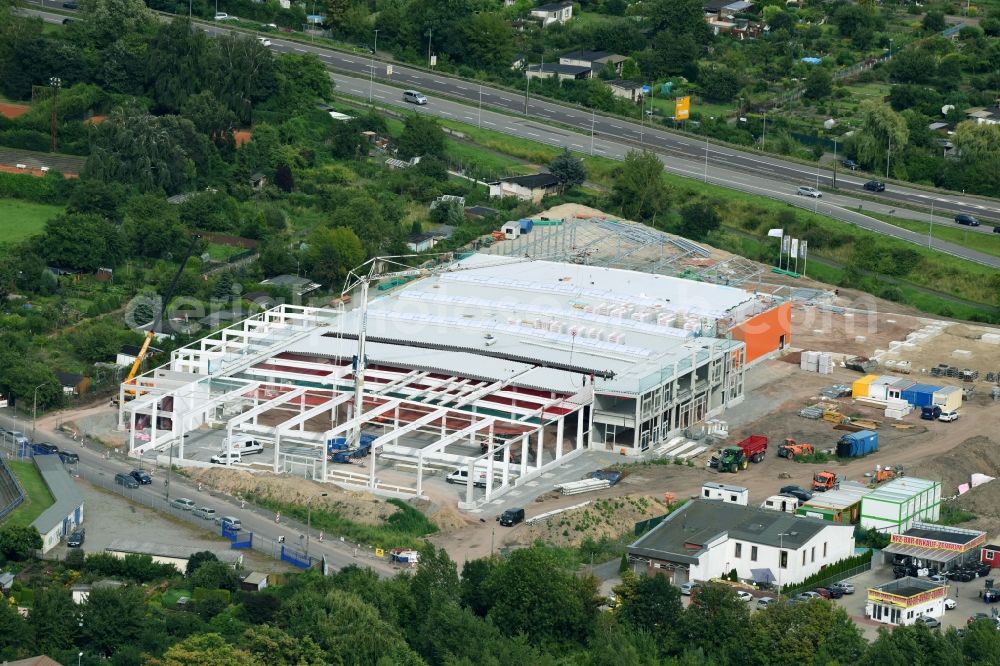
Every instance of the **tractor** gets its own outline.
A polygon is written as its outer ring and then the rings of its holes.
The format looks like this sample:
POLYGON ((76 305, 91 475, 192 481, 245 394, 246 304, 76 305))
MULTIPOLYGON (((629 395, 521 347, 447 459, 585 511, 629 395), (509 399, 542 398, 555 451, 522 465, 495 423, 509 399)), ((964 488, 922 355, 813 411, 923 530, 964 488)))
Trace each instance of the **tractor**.
POLYGON ((793 438, 786 438, 784 443, 778 449, 778 456, 792 460, 797 456, 810 455, 815 452, 813 445, 806 443, 799 444, 793 438))

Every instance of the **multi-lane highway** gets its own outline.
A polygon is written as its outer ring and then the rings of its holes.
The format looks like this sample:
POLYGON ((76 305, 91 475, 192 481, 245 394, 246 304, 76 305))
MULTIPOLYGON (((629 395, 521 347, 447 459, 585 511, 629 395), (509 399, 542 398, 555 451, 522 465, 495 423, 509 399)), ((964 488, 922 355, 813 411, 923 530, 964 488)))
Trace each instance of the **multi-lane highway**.
MULTIPOLYGON (((509 91, 377 59, 373 57, 290 40, 269 33, 272 49, 279 52, 313 53, 326 64, 341 94, 383 105, 394 105, 582 152, 620 160, 630 150, 640 146, 658 153, 669 171, 715 184, 766 196, 829 215, 867 229, 1000 269, 1000 258, 934 238, 935 225, 953 225, 952 216, 960 212, 971 214, 987 223, 978 228, 962 228, 968 233, 992 233, 992 220, 1000 221, 1000 202, 986 198, 936 192, 890 184, 886 192, 876 195, 861 188, 868 178, 854 172, 839 170, 836 189, 832 189, 834 173, 827 169, 709 143, 700 139, 529 97, 509 91), (860 209, 927 222, 929 233, 916 233, 849 209, 860 209), (402 103, 401 90, 418 89, 429 97, 428 105, 420 107, 402 103), (817 186, 826 193, 819 203, 795 195, 798 185, 817 186), (933 214, 905 209, 902 204, 932 210, 933 214)), ((233 29, 226 24, 198 23, 208 34, 221 34, 233 29)), ((52 21, 62 21, 62 15, 27 9, 52 21)), ((61 6, 60 0, 40 0, 47 6, 61 6)))

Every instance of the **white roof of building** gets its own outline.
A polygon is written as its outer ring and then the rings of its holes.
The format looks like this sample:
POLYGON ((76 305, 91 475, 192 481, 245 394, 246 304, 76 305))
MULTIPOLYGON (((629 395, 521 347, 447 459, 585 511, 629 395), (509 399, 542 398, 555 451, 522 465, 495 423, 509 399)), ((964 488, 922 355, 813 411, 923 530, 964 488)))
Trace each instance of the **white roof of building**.
MULTIPOLYGON (((557 390, 581 388, 583 374, 611 373, 615 379, 596 379, 596 388, 634 393, 647 389, 673 374, 673 366, 689 367, 693 356, 705 360, 713 344, 720 351, 737 347, 743 343, 696 336, 695 332, 656 321, 662 313, 675 325, 677 315, 687 322, 715 322, 753 308, 755 296, 741 289, 665 276, 601 267, 473 254, 455 267, 481 266, 472 270, 447 272, 417 280, 381 297, 373 288, 367 326, 369 363, 397 363, 495 380, 515 377, 513 384, 557 390), (540 362, 558 364, 575 370, 532 367, 540 362), (594 313, 599 308, 619 312, 614 316, 594 313)), ((350 310, 338 321, 288 348, 293 352, 351 358, 356 352, 356 342, 339 336, 355 336, 359 328, 360 310, 350 310)))
POLYGON ((913 496, 941 485, 940 481, 935 481, 910 477, 901 477, 888 482, 866 495, 863 499, 874 501, 885 501, 893 503, 898 503, 906 500, 913 496))
POLYGON ((839 488, 814 495, 814 497, 801 505, 805 507, 843 509, 860 502, 862 498, 872 491, 866 486, 852 482, 842 482, 839 488))

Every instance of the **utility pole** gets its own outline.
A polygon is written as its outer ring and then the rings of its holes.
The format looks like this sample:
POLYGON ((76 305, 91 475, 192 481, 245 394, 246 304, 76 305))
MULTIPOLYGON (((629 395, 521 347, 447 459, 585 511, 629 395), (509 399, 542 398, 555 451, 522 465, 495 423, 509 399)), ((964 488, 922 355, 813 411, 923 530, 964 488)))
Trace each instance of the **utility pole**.
POLYGON ((432 66, 431 63, 432 36, 432 29, 428 29, 428 55, 427 53, 428 60, 428 67, 432 66))
POLYGON ((61 79, 58 77, 50 77, 49 84, 52 89, 51 100, 51 125, 50 129, 51 137, 51 151, 56 153, 57 147, 57 111, 58 93, 61 86, 61 79))
POLYGON ((932 197, 931 202, 931 213, 929 226, 928 237, 928 248, 931 248, 932 244, 932 232, 933 228, 934 214, 935 201, 932 197))
POLYGON ((379 30, 375 28, 374 33, 374 45, 372 51, 370 62, 370 81, 369 104, 373 104, 374 65, 374 60, 377 49, 377 37, 379 30))
POLYGON ((889 177, 890 166, 891 148, 891 133, 888 137, 887 152, 886 179, 890 178, 889 177))
POLYGON ((706 136, 705 143, 705 150, 704 157, 705 155, 704 166, 704 182, 707 183, 708 181, 708 168, 709 150, 709 146, 708 139, 706 136))
POLYGON ((32 425, 31 438, 32 442, 36 441, 35 440, 36 419, 37 409, 37 391, 45 385, 45 382, 34 388, 33 395, 32 425))
POLYGON ((481 83, 479 89, 479 96, 478 119, 478 127, 481 128, 482 126, 482 102, 483 88, 481 83))
POLYGON ((591 141, 590 152, 593 157, 595 148, 594 144, 595 134, 595 130, 596 112, 592 109, 591 137, 591 141))
POLYGON ((530 77, 528 74, 529 69, 527 66, 525 70, 526 84, 525 98, 524 109, 524 113, 527 117, 528 113, 529 98, 530 82, 530 77))

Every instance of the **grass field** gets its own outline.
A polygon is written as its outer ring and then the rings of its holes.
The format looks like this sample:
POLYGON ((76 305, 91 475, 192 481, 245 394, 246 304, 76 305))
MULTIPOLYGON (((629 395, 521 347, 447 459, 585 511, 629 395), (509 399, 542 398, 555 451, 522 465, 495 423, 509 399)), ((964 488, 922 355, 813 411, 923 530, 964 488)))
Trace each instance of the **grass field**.
POLYGON ((44 511, 53 504, 54 500, 36 468, 31 461, 8 461, 7 463, 25 490, 26 498, 23 504, 5 519, 5 523, 22 526, 29 525, 44 511))
POLYGON ((3 220, 3 230, 2 241, 17 242, 42 231, 46 222, 63 211, 62 207, 43 204, 32 203, 9 199, 0 199, 0 220, 3 220))
MULTIPOLYGON (((969 230, 969 228, 957 225, 950 217, 944 216, 936 217, 933 227, 933 238, 949 242, 995 256, 1000 256, 1000 233, 995 234, 969 230)), ((876 218, 894 225, 919 233, 928 233, 930 225, 925 222, 895 217, 869 211, 864 211, 866 215, 876 218)), ((989 229, 989 224, 985 228, 989 229)))

